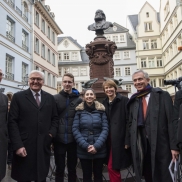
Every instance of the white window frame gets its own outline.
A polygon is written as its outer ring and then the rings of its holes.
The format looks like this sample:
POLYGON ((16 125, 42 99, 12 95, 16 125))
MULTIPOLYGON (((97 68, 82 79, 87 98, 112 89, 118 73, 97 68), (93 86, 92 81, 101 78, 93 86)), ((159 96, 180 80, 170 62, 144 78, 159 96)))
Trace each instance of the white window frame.
POLYGON ((63 55, 63 60, 65 61, 69 61, 70 59, 70 53, 68 52, 64 52, 63 55))
POLYGON ((147 62, 146 58, 141 58, 141 68, 146 68, 147 66, 147 62))
POLYGON ((55 54, 53 52, 52 54, 52 63, 55 67, 55 62, 56 62, 55 58, 55 54))
POLYGON ((156 40, 151 40, 151 49, 157 49, 157 40, 155 39, 156 40))
POLYGON ((162 58, 157 58, 157 67, 163 67, 163 63, 162 58))
POLYGON ((35 38, 35 52, 38 53, 39 53, 39 39, 37 38, 35 38))
POLYGON ((123 59, 130 59, 130 51, 123 51, 123 59))
POLYGON ((120 34, 120 40, 121 44, 123 42, 125 42, 125 34, 120 34))
POLYGON ((75 76, 79 76, 79 68, 77 67, 72 67, 72 74, 75 76))
POLYGON ((114 60, 120 60, 121 59, 120 52, 121 51, 115 51, 114 56, 114 60))
POLYGON ((129 67, 125 67, 124 71, 125 69, 125 76, 130 76, 131 74, 131 68, 129 67))
POLYGON ((87 67, 80 67, 80 76, 87 76, 87 67), (84 69, 86 70, 83 70, 84 69), (85 72, 85 73, 84 74, 84 72, 85 72))
POLYGON ((78 60, 78 52, 72 52, 71 55, 72 58, 70 59, 74 61, 78 60))
POLYGON ((132 85, 128 84, 125 86, 125 87, 127 91, 129 91, 131 94, 132 90, 132 85))
POLYGON ((42 17, 41 28, 42 32, 45 33, 45 21, 42 17))
POLYGON ((39 14, 36 10, 35 15, 35 23, 39 28, 39 14))
POLYGON ((148 61, 148 67, 151 68, 155 68, 155 59, 153 58, 149 58, 148 61))
POLYGON ((49 48, 47 51, 47 61, 50 62, 51 62, 51 55, 50 57, 51 53, 49 48))
POLYGON ((156 87, 156 79, 154 78, 151 79, 150 77, 150 83, 152 87, 156 87))
POLYGON ((11 56, 7 54, 6 55, 6 63, 5 74, 5 78, 9 79, 10 80, 14 80, 14 74, 13 70, 14 58, 11 56))
POLYGON ((144 24, 144 28, 145 32, 149 32, 152 31, 152 22, 145 22, 144 24))
POLYGON ((41 49, 41 55, 45 60, 45 46, 42 42, 41 49))
POLYGON ((121 68, 119 67, 115 67, 115 75, 116 77, 120 77, 121 75, 121 68))
POLYGON ((149 48, 149 40, 143 40, 143 50, 148 50, 149 48))
POLYGON ((28 64, 27 64, 23 62, 22 63, 22 82, 26 81, 24 79, 24 78, 27 73, 28 75, 28 64))
POLYGON ((70 73, 70 67, 63 67, 63 74, 68 73, 70 73))

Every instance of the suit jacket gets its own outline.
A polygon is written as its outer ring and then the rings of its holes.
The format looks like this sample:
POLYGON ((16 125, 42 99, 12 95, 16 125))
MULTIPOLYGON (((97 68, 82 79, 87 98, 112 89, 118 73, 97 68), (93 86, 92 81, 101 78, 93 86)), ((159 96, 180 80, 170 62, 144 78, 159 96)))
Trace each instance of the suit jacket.
MULTIPOLYGON (((175 130, 172 121, 172 110, 173 112, 172 100, 168 92, 163 91, 159 88, 153 88, 150 97, 147 110, 146 121, 146 127, 147 133, 149 138, 148 139, 151 146, 151 155, 152 171, 153 181, 158 182, 172 182, 169 172, 168 167, 172 159, 171 150, 177 150, 176 143, 175 130)), ((141 176, 140 169, 141 167, 139 161, 139 155, 140 151, 137 144, 137 119, 139 104, 139 100, 137 97, 134 102, 130 105, 129 112, 129 131, 131 138, 131 147, 133 159, 134 168, 137 180, 137 182, 141 182, 141 176)))
POLYGON ((11 174, 12 178, 18 181, 41 181, 45 179, 48 173, 50 160, 50 146, 52 139, 49 135, 49 132, 53 137, 57 134, 58 121, 58 117, 57 113, 56 104, 53 96, 48 93, 44 91, 41 91, 41 103, 39 108, 34 97, 30 89, 13 94, 14 95, 11 104, 9 115, 9 121, 8 125, 10 137, 14 151, 24 146, 27 152, 27 156, 23 158, 18 156, 14 153, 12 167, 12 172, 11 174))
POLYGON ((7 149, 8 141, 7 124, 7 120, 8 104, 8 99, 4 94, 0 93, 0 181, 4 178, 6 169, 6 163, 7 149))

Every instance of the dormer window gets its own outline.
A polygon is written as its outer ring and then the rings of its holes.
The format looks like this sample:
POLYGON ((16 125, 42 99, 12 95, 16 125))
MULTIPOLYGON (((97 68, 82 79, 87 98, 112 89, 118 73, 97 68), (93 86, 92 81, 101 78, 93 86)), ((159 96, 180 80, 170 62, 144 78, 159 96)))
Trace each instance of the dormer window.
POLYGON ((146 12, 146 16, 148 19, 149 15, 149 12, 146 12))

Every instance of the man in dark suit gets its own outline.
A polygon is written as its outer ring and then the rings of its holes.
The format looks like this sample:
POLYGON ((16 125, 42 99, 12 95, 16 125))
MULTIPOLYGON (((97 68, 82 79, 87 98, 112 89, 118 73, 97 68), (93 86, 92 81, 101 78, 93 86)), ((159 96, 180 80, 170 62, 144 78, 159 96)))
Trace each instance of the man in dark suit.
POLYGON ((137 93, 133 95, 130 99, 128 103, 129 111, 129 120, 128 125, 131 138, 131 147, 133 159, 134 168, 136 176, 137 182, 141 182, 142 175, 144 176, 146 182, 173 182, 169 172, 168 167, 172 159, 175 160, 178 154, 176 143, 175 130, 172 121, 172 110, 173 112, 172 100, 168 92, 164 91, 159 88, 154 88, 150 86, 149 82, 150 80, 148 74, 142 70, 137 70, 132 76, 135 88, 137 89, 137 93))
POLYGON ((50 161, 50 153, 51 155, 50 147, 52 139, 56 134, 58 125, 58 119, 56 105, 55 101, 53 96, 46 92, 41 89, 44 83, 44 73, 35 70, 30 73, 29 78, 29 84, 30 88, 24 91, 19 92, 14 94, 11 104, 9 115, 9 121, 8 125, 10 137, 12 145, 14 152, 12 166, 12 171, 11 175, 13 179, 22 182, 28 182, 32 181, 41 182, 45 182, 48 173, 50 161))
MULTIPOLYGON (((7 148, 8 144, 7 129, 7 120, 8 104, 8 99, 5 95, 0 92, 0 181, 4 178, 6 170, 6 164, 7 148)), ((0 70, 0 82, 2 81, 3 73, 1 69, 0 70)))

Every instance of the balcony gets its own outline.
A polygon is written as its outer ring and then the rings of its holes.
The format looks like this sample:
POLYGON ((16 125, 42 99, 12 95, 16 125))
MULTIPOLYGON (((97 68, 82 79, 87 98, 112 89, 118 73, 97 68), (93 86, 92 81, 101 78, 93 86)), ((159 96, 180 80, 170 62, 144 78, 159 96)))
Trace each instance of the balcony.
POLYGON ((22 12, 16 5, 16 10, 19 15, 22 16, 22 12))
POLYGON ((6 32, 6 36, 10 41, 14 43, 15 42, 15 38, 9 33, 11 32, 6 32))
POLYGON ((28 51, 28 47, 24 44, 22 42, 22 47, 27 53, 28 51))
POLYGON ((28 17, 27 16, 23 14, 23 19, 28 22, 28 17))
POLYGON ((9 0, 7 0, 7 2, 13 9, 15 6, 15 5, 13 1, 9 0))
POLYGON ((6 72, 5 77, 6 79, 10 80, 14 80, 14 74, 12 73, 6 72))

